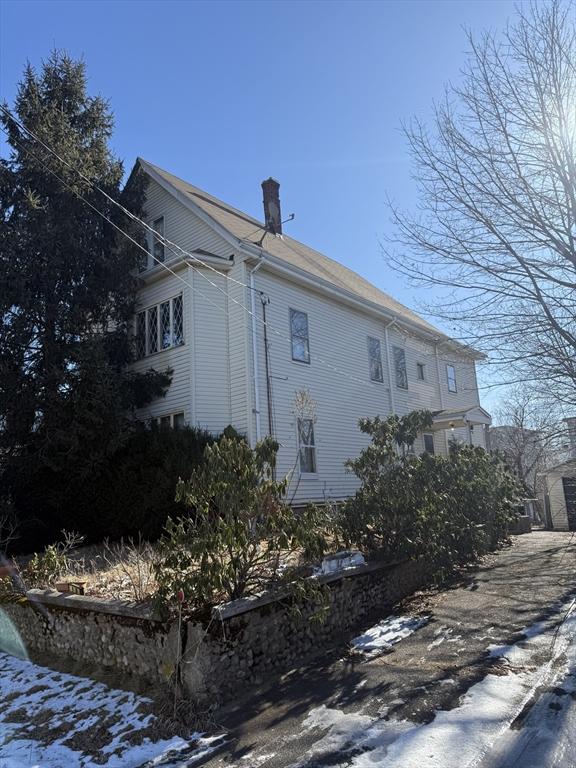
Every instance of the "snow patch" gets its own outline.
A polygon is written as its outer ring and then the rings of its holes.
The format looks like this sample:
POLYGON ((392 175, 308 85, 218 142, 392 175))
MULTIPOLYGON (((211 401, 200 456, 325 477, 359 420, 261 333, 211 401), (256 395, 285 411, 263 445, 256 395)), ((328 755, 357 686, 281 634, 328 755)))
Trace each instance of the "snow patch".
MULTIPOLYGON (((307 754, 302 766, 311 756, 320 764, 322 754, 333 757, 340 754, 346 757, 346 764, 355 768, 423 768, 462 768, 479 764, 496 743, 511 736, 509 726, 537 689, 555 679, 554 664, 569 648, 572 654, 576 641, 576 613, 567 611, 552 620, 531 625, 523 630, 524 640, 509 646, 489 646, 490 656, 512 660, 509 675, 490 674, 469 689, 456 708, 448 711, 438 711, 433 721, 424 725, 344 712, 322 706, 311 711, 304 722, 304 728, 320 728, 327 731, 307 754), (564 619, 558 628, 558 618, 564 619)), ((389 706, 380 711, 385 714, 389 706)), ((446 679, 443 684, 454 682, 446 679)))
POLYGON ((155 725, 157 718, 150 711, 151 700, 127 691, 115 689, 88 679, 50 670, 0 652, 0 702, 0 768, 62 768, 67 765, 82 768, 142 768, 165 768, 190 765, 209 754, 221 744, 222 736, 207 738, 197 732, 187 738, 152 739, 149 729, 155 725), (100 746, 98 753, 86 753, 80 746, 83 740, 90 744, 90 731, 97 728, 95 739, 100 746), (38 736, 40 730, 46 734, 45 740, 38 736))
POLYGON ((408 617, 402 616, 396 617, 392 616, 380 622, 352 640, 352 645, 354 650, 370 656, 377 654, 406 638, 418 629, 428 623, 430 617, 408 617))

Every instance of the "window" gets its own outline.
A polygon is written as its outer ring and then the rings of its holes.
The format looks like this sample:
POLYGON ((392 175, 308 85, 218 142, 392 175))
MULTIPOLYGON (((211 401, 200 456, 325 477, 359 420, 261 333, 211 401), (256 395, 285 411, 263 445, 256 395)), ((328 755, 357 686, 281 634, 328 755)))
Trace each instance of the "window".
POLYGON ((448 391, 456 394, 457 390, 456 373, 454 365, 446 365, 447 383, 448 391))
POLYGON ((416 363, 417 375, 417 379, 420 381, 425 381, 425 364, 421 363, 417 362, 419 363, 416 363))
POLYGON ((312 419, 298 419, 299 460, 301 473, 312 474, 316 473, 316 459, 314 433, 314 424, 312 419))
POLYGON ((172 327, 170 317, 170 302, 168 301, 160 304, 160 341, 162 350, 172 346, 172 327))
POLYGON ((383 382, 383 372, 380 340, 373 337, 368 337, 369 364, 370 378, 372 381, 383 382))
POLYGON ((159 234, 159 237, 154 234, 152 236, 152 255, 153 253, 155 264, 157 261, 164 262, 165 252, 164 244, 162 239, 164 236, 164 217, 162 216, 153 221, 152 227, 155 233, 159 234))
POLYGON ((181 295, 139 312, 136 317, 136 355, 138 359, 165 349, 182 345, 184 341, 183 330, 183 299, 181 295))
POLYGON ((178 412, 173 414, 169 414, 159 417, 153 418, 152 423, 157 426, 160 430, 179 429, 185 426, 184 412, 178 412))
POLYGON ((156 306, 147 310, 147 354, 152 354, 158 351, 158 307, 156 306))
POLYGON ((294 309, 290 309, 290 320, 292 360, 310 363, 309 344, 309 340, 308 317, 306 313, 294 309))
POLYGON ((179 346, 184 343, 183 326, 183 299, 181 295, 176 297, 172 301, 172 346, 179 346))
POLYGON ((424 447, 424 451, 429 454, 434 455, 435 453, 434 437, 432 433, 425 433, 423 436, 424 447))
POLYGON ((136 355, 137 359, 143 358, 146 354, 146 312, 141 312, 137 314, 136 323, 136 355))
POLYGON ((174 429, 182 429, 185 425, 184 412, 180 412, 173 415, 173 424, 172 424, 174 429))
POLYGON ((403 389, 408 389, 408 385, 405 350, 398 347, 393 347, 393 353, 395 372, 396 386, 403 389))

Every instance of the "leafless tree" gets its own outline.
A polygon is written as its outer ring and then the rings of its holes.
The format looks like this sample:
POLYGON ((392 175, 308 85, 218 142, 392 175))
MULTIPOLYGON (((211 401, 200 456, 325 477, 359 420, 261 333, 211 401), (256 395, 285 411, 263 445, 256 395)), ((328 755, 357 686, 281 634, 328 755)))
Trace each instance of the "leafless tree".
POLYGON ((576 49, 575 4, 554 0, 521 8, 515 21, 502 35, 468 36, 470 51, 465 69, 457 84, 448 86, 444 100, 435 109, 432 129, 416 120, 405 127, 420 197, 419 214, 410 216, 392 206, 397 233, 387 253, 396 268, 418 282, 446 287, 446 296, 430 310, 460 332, 462 338, 489 353, 504 380, 531 381, 569 409, 576 404, 576 49))
POLYGON ((534 496, 538 495, 544 469, 562 461, 566 452, 567 428, 554 405, 538 398, 531 389, 525 386, 516 386, 507 391, 505 398, 495 410, 495 420, 500 426, 492 427, 490 431, 491 447, 500 451, 506 456, 508 463, 534 496))

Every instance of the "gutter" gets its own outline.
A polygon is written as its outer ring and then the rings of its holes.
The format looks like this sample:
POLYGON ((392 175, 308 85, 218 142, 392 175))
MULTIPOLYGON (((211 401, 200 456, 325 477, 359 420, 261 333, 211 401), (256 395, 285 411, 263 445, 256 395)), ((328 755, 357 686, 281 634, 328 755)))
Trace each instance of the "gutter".
POLYGON ((435 334, 432 329, 428 329, 409 319, 397 315, 391 310, 387 310, 375 303, 312 275, 304 270, 287 264, 267 252, 260 246, 238 239, 238 247, 246 256, 259 259, 265 257, 267 266, 291 277, 296 282, 301 281, 320 291, 333 295, 345 300, 351 304, 374 313, 388 321, 393 321, 419 336, 427 339, 434 344, 440 343, 450 345, 458 352, 475 360, 487 359, 485 354, 466 346, 443 334, 439 331, 435 334))

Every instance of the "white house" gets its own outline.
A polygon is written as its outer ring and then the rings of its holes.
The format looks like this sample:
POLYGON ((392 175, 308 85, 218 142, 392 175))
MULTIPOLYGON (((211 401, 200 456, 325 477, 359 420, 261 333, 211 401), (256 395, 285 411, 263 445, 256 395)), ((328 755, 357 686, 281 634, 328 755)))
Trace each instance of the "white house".
POLYGON ((480 406, 474 362, 482 356, 453 340, 351 270, 282 233, 278 183, 271 179, 263 183, 265 224, 140 158, 135 166, 149 178, 145 210, 148 223, 164 238, 150 238, 148 262, 142 265, 142 285, 135 325, 138 353, 137 369, 173 369, 173 381, 166 396, 150 404, 140 415, 175 427, 186 422, 218 433, 230 423, 252 442, 272 433, 280 443, 279 473, 291 473, 290 497, 293 502, 344 498, 356 490, 356 478, 344 469, 345 460, 358 454, 368 440, 357 428, 360 417, 428 409, 436 413, 433 431, 421 437, 414 449, 446 453, 450 437, 484 447, 490 417, 480 406))

